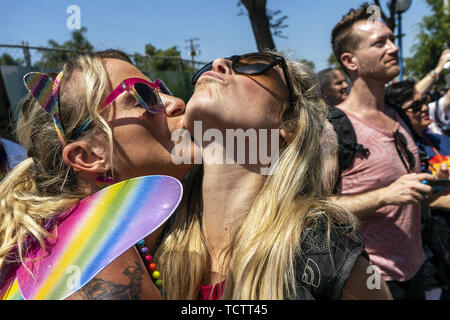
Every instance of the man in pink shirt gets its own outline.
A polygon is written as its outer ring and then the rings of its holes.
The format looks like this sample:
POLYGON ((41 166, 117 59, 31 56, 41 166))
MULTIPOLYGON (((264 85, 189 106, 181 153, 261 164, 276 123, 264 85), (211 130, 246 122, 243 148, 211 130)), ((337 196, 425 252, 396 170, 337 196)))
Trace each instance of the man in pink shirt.
POLYGON ((425 299, 422 268, 425 259, 421 236, 421 203, 428 200, 431 195, 431 187, 422 183, 421 180, 436 180, 432 175, 421 173, 418 152, 411 133, 396 111, 384 104, 384 85, 399 74, 398 55, 398 48, 394 43, 394 36, 391 30, 382 22, 373 18, 366 4, 358 9, 350 11, 334 28, 332 34, 333 51, 352 82, 352 88, 349 96, 336 107, 345 112, 354 127, 358 143, 369 149, 368 155, 357 152, 351 166, 341 174, 339 194, 330 198, 335 201, 359 217, 361 221, 360 231, 364 238, 366 248, 372 264, 377 266, 390 288, 394 299, 425 299))

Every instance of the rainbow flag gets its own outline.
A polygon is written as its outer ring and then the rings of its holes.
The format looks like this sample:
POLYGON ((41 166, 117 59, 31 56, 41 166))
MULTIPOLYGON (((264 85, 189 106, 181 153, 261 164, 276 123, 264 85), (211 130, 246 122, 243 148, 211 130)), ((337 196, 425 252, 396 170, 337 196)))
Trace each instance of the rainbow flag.
POLYGON ((450 156, 446 155, 436 154, 435 156, 429 159, 430 169, 432 172, 432 174, 436 174, 436 172, 439 168, 441 164, 446 163, 450 169, 450 156))

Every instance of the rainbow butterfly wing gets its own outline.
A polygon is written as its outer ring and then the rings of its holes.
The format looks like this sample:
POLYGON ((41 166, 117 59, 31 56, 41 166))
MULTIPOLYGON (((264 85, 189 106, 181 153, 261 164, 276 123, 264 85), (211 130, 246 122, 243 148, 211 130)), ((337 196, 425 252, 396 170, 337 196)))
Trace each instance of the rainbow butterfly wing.
MULTIPOLYGON (((22 265, 17 272, 17 278, 20 291, 25 299, 64 299, 77 291, 117 257, 135 244, 141 239, 149 235, 168 219, 176 209, 182 198, 182 185, 177 179, 166 176, 146 176, 121 182, 106 188, 83 200, 76 206, 67 212, 67 216, 57 229, 57 240, 50 240, 51 245, 43 257, 33 263, 25 263, 32 275, 22 265)), ((26 258, 32 259, 43 255, 42 249, 38 249, 26 258)))

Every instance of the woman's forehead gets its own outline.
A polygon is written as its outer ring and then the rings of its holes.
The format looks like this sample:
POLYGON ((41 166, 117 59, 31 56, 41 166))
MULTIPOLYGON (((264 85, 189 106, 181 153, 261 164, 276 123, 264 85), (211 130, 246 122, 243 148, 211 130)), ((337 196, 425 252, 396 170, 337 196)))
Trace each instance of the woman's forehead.
POLYGON ((141 71, 131 64, 125 61, 119 59, 107 58, 104 61, 104 65, 110 81, 111 85, 113 88, 117 86, 124 80, 130 78, 141 78, 146 80, 151 81, 148 77, 144 75, 141 71))

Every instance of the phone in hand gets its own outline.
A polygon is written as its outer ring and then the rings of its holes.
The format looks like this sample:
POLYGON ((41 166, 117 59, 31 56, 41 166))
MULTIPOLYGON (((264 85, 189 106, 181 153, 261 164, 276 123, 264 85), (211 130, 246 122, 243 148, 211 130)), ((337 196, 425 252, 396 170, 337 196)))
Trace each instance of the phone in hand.
POLYGON ((434 194, 439 193, 445 190, 450 184, 450 180, 446 179, 439 179, 435 181, 433 181, 423 180, 422 183, 430 185, 432 188, 432 193, 434 194))

